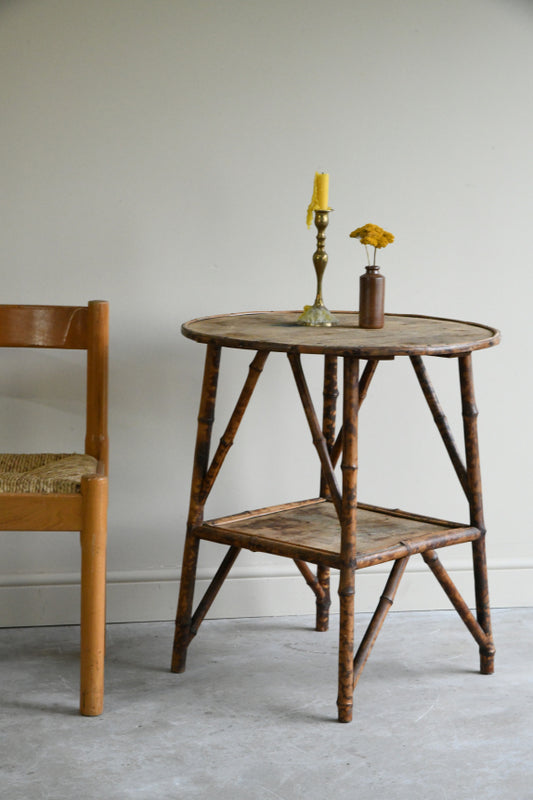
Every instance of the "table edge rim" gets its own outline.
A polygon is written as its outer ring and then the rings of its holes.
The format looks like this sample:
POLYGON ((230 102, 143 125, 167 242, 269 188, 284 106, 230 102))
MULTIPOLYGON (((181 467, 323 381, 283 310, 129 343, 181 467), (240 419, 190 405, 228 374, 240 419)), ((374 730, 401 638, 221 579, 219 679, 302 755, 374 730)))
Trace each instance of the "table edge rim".
MULTIPOLYGON (((235 349, 262 350, 277 352, 296 352, 314 354, 348 354, 368 356, 415 355, 454 355, 492 347, 500 343, 501 335, 500 330, 488 324, 431 315, 396 313, 387 313, 384 317, 408 317, 414 319, 424 319, 455 323, 485 329, 490 335, 485 339, 462 344, 441 345, 411 344, 405 346, 383 345, 364 345, 349 347, 334 345, 330 346, 326 345, 287 344, 254 340, 244 341, 220 334, 213 335, 195 332, 186 327, 195 323, 227 317, 233 317, 275 314, 300 314, 302 310, 267 311, 263 310, 225 313, 204 316, 191 319, 181 325, 181 332, 183 336, 199 343, 216 345, 235 349)), ((333 314, 353 314, 355 311, 335 310, 333 314)))

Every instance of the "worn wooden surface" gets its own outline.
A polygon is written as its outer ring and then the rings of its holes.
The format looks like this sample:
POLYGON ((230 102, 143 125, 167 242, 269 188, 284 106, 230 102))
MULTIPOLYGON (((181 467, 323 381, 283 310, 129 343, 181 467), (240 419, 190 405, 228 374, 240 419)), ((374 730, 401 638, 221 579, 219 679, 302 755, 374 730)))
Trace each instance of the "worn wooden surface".
POLYGON ((295 323, 300 312, 268 312, 221 315, 192 320, 182 325, 182 334, 198 342, 216 344, 227 347, 288 352, 339 354, 351 354, 366 358, 400 355, 453 355, 493 346, 499 342, 499 332, 492 327, 466 322, 420 316, 386 315, 384 328, 377 330, 362 329, 358 327, 358 317, 356 313, 334 312, 340 324, 330 328, 323 328, 300 326, 295 323))
MULTIPOLYGON (((340 568, 341 564, 341 528, 333 503, 317 499, 298 503, 291 503, 232 516, 206 522, 197 533, 203 538, 239 545, 250 550, 258 550, 340 568)), ((418 515, 359 504, 357 514, 357 543, 355 560, 351 561, 352 567, 358 569, 396 559, 428 549, 459 542, 470 541, 480 536, 479 531, 472 526, 436 520, 418 515)))

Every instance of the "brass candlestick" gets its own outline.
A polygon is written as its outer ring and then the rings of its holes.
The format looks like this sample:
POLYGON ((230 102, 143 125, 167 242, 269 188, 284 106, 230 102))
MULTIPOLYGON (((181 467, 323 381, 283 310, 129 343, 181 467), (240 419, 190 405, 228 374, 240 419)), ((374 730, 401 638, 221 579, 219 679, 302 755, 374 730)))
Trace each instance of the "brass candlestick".
POLYGON ((309 326, 332 326, 338 324, 338 320, 329 311, 324 304, 322 296, 322 280, 328 261, 328 256, 325 250, 325 230, 329 221, 329 210, 315 210, 315 225, 317 229, 317 248, 313 256, 313 262, 317 278, 317 291, 315 300, 313 306, 305 306, 303 312, 297 320, 297 324, 309 326))

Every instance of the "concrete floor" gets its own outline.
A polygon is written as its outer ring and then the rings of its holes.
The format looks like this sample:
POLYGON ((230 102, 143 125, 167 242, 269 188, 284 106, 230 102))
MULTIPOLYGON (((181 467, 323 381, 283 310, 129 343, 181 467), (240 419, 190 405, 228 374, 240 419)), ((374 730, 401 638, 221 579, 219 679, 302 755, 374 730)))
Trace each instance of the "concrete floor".
MULTIPOLYGON (((187 673, 170 675, 168 667, 173 630, 170 623, 109 625, 105 713, 100 718, 80 718, 76 710, 78 674, 78 630, 74 627, 1 630, 1 717, 0 796, 5 800, 95 800, 227 798, 233 800, 293 800, 316 797, 365 800, 526 800, 533 797, 533 609, 495 610, 493 618, 497 651, 497 671, 492 677, 477 674, 477 648, 455 612, 391 613, 356 691, 356 717, 350 725, 335 722, 337 617, 327 634, 314 633, 312 617, 295 617, 206 621, 190 649, 187 673)), ((360 630, 369 616, 358 616, 360 630)))

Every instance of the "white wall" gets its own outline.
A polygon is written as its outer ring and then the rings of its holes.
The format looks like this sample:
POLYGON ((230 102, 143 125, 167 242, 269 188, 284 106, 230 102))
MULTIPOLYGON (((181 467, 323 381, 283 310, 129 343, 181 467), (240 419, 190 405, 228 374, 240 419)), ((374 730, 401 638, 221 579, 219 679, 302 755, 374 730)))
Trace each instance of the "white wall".
MULTIPOLYGON (((356 282, 364 264, 363 249, 347 237, 352 228, 371 220, 394 232, 397 241, 380 258, 387 281, 387 310, 464 318, 502 328, 503 345, 475 356, 492 593, 494 605, 533 604, 533 548, 527 512, 531 477, 531 372, 527 333, 531 305, 532 129, 533 8, 527 0, 334 0, 326 4, 312 0, 110 0, 3 0, 0 4, 1 302, 81 303, 91 298, 109 298, 112 312, 111 398, 112 472, 109 555, 109 616, 111 620, 169 618, 174 616, 204 348, 180 337, 179 324, 192 317, 239 310, 298 308, 314 299, 313 236, 303 224, 315 169, 329 171, 331 206, 325 296, 330 308, 356 306, 356 282)), ((408 364, 400 359, 380 369, 362 416, 361 499, 451 518, 466 518, 464 501, 408 364)), ((207 510, 209 516, 316 494, 317 469, 285 358, 270 362, 207 510)), ((5 534, 0 537, 2 624, 35 624, 76 620, 77 539, 69 534, 5 534)), ((65 374, 63 361, 47 356, 62 374, 52 385, 41 372, 37 390, 31 389, 29 369, 17 380, 12 360, 1 368, 2 447, 53 446, 60 433, 67 446, 77 447, 75 402, 83 390, 65 374), (53 395, 46 406, 40 399, 45 387, 53 395)), ((243 555, 213 613, 219 615, 312 611, 312 597, 289 563, 262 555, 243 555)), ((400 593, 398 608, 447 607, 439 587, 414 564, 400 593)), ((219 425, 224 424, 251 356, 223 352, 219 425)), ((455 362, 430 363, 451 421, 460 427, 455 362)), ((471 596, 467 549, 447 555, 452 574, 471 596)), ((384 579, 380 571, 360 577, 359 607, 370 607, 384 579)), ((220 558, 216 546, 205 546, 201 560, 201 578, 211 576, 220 558)))

